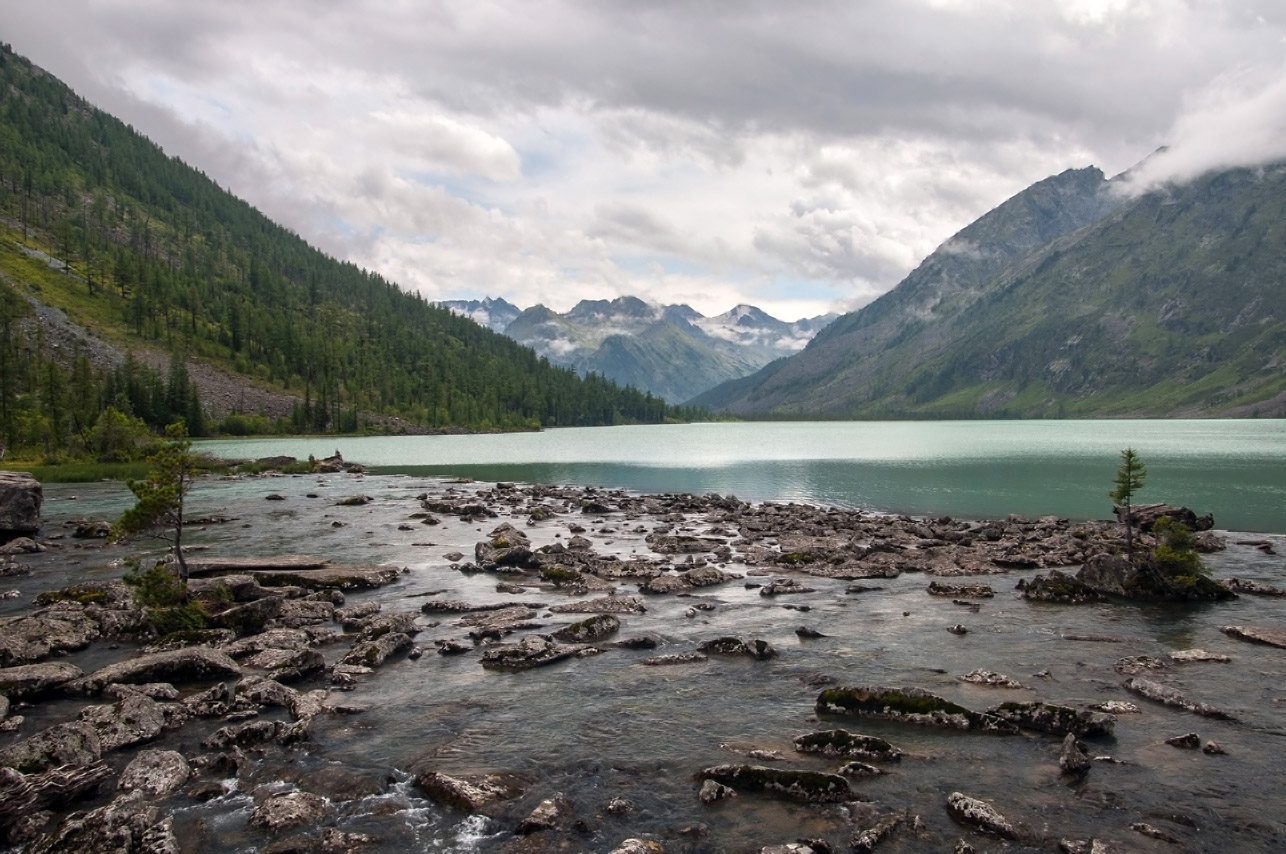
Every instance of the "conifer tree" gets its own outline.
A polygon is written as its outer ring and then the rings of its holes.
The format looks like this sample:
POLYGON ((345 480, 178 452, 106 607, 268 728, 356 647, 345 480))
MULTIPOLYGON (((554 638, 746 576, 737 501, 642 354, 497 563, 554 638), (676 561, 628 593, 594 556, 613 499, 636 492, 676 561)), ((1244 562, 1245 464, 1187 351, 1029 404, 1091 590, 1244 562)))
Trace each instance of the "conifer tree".
POLYGON ((1125 505, 1123 519, 1126 527, 1127 541, 1127 558, 1133 564, 1132 515, 1132 500, 1134 493, 1143 487, 1146 475, 1146 469, 1133 448, 1126 448, 1121 451, 1121 464, 1117 471, 1114 479, 1115 487, 1108 495, 1116 505, 1125 505))
POLYGON ((188 570, 182 549, 182 535, 185 499, 197 472, 197 456, 192 453, 185 423, 180 419, 166 428, 167 443, 147 460, 153 466, 144 480, 130 480, 128 486, 138 500, 135 506, 126 511, 112 528, 111 539, 118 540, 131 534, 147 534, 169 541, 178 566, 180 583, 187 586, 188 570))

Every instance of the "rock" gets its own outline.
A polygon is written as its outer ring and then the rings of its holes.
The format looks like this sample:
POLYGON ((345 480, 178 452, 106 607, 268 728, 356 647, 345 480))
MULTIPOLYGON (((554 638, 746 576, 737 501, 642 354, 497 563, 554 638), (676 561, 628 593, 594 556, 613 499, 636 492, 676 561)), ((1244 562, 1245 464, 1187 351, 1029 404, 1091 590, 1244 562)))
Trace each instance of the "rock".
POLYGON ((691 652, 689 653, 678 653, 655 656, 643 659, 640 663, 649 666, 664 666, 704 662, 708 660, 708 656, 699 652, 691 652))
POLYGON ((699 645, 699 650, 706 653, 724 655, 747 655, 761 661, 776 658, 778 654, 774 648, 766 641, 759 639, 745 641, 735 637, 724 637, 704 642, 699 645))
POLYGON ((550 639, 534 636, 524 638, 520 643, 492 647, 485 650, 479 662, 485 667, 504 670, 525 670, 548 665, 580 654, 592 648, 578 644, 561 644, 550 639))
POLYGON ((1286 629, 1266 627, 1240 626, 1229 625, 1220 627, 1220 631, 1234 638, 1261 643, 1286 649, 1286 629))
POLYGON ((89 813, 74 813, 61 822, 53 833, 38 840, 26 849, 33 854, 51 854, 55 852, 139 852, 147 854, 177 854, 181 848, 172 828, 172 817, 162 814, 158 807, 151 805, 142 791, 132 791, 89 813))
POLYGON ((89 723, 82 721, 55 724, 25 739, 0 750, 0 766, 10 767, 24 774, 32 774, 65 765, 84 766, 98 761, 103 751, 97 729, 89 723))
POLYGON ((968 628, 961 624, 957 624, 947 627, 947 631, 953 634, 962 636, 968 633, 968 628))
POLYGON ((1226 755, 1226 751, 1216 741, 1209 741, 1204 745, 1202 747, 1202 752, 1211 755, 1226 755))
POLYGON ((72 539, 105 539, 109 536, 111 527, 110 522, 103 520, 82 519, 71 523, 64 523, 73 526, 72 539))
POLYGON ((974 684, 1012 689, 1018 689, 1023 687, 1019 682, 1005 675, 982 669, 977 669, 960 677, 961 681, 974 684))
POLYGON ((1077 778, 1083 777, 1089 772, 1092 762, 1073 733, 1068 733, 1065 737, 1061 747, 1059 765, 1063 774, 1077 778))
POLYGON ((7 767, 0 767, 0 838, 9 835, 8 843, 16 843, 20 841, 14 832, 23 821, 33 819, 42 811, 63 806, 82 796, 94 793, 114 773, 106 763, 99 762, 86 766, 65 766, 43 772, 26 775, 7 767))
POLYGON ((240 636, 254 635, 263 632, 271 620, 277 618, 282 611, 285 604, 285 598, 279 594, 272 594, 231 607, 211 615, 208 622, 211 627, 230 629, 240 636))
MULTIPOLYGON (((1213 526, 1213 517, 1208 514, 1199 518, 1190 508, 1159 503, 1132 506, 1129 516, 1136 529, 1145 532, 1150 532, 1157 521, 1163 516, 1169 517, 1171 521, 1183 524, 1191 531, 1198 532, 1210 530, 1213 526)), ((1114 509, 1115 515, 1124 523, 1124 508, 1117 505, 1114 509)))
POLYGON ((681 578, 693 587, 699 588, 717 585, 742 577, 734 573, 724 572, 716 567, 707 565, 707 566, 694 568, 683 573, 681 578))
POLYGON ((83 676, 83 672, 79 667, 63 662, 46 662, 35 664, 21 665, 0 669, 0 693, 11 699, 20 699, 36 697, 50 692, 61 685, 83 676))
POLYGON ((608 854, 663 854, 664 848, 658 843, 652 841, 635 838, 630 838, 623 841, 608 854))
POLYGON ((1187 749, 1198 749, 1201 745, 1201 741, 1200 736, 1196 733, 1188 733, 1184 735, 1165 739, 1165 743, 1178 748, 1187 749))
POLYGON ((814 593, 816 588, 806 586, 791 578, 775 579, 764 586, 759 590, 759 595, 763 597, 771 597, 779 595, 814 593))
POLYGON ((957 791, 950 794, 947 799, 947 809, 952 818, 961 823, 977 828, 983 832, 1005 839, 1013 840, 1018 838, 1018 833, 1014 826, 990 804, 985 801, 971 797, 957 791))
POLYGON ((838 769, 837 773, 848 778, 859 779, 880 776, 885 773, 881 768, 859 761, 852 761, 844 765, 838 769))
POLYGON ((314 825, 324 818, 327 812, 328 802, 320 796, 305 791, 295 791, 268 795, 258 802, 250 818, 250 825, 272 832, 304 825, 314 825))
POLYGON ((1180 840, 1168 833, 1152 825, 1142 822, 1137 822, 1130 825, 1131 829, 1145 836, 1172 844, 1179 844, 1180 840))
POLYGON ((519 835, 529 835, 536 832, 555 828, 566 822, 573 808, 571 802, 561 797, 556 797, 543 800, 518 826, 515 831, 519 835))
POLYGON ((1138 575, 1137 569, 1123 556, 1106 554, 1095 554, 1088 559, 1076 575, 1076 580, 1096 591, 1113 595, 1124 596, 1135 586, 1138 575))
POLYGON ((358 629, 359 639, 364 640, 373 640, 390 633, 400 633, 413 637, 420 632, 421 628, 417 624, 418 612, 412 611, 401 611, 377 615, 363 621, 358 629))
POLYGON ((621 626, 619 618, 611 614, 600 614, 570 625, 553 633, 553 639, 570 643, 589 643, 603 639, 617 632, 621 626))
POLYGON ((39 531, 41 526, 40 513, 43 500, 42 485, 30 474, 22 472, 0 471, 0 541, 7 541, 16 536, 33 534, 39 531))
POLYGON ((251 720, 242 723, 229 725, 217 730, 201 742, 201 746, 208 750, 226 750, 237 747, 245 747, 281 739, 290 726, 279 721, 251 720))
POLYGON ((647 579, 643 584, 639 585, 640 592, 660 595, 676 593, 692 589, 692 585, 682 576, 666 573, 662 573, 647 579))
POLYGON ((415 784, 430 799, 463 812, 474 813, 498 802, 511 799, 522 793, 514 778, 503 775, 485 775, 465 777, 453 777, 436 772, 427 772, 415 777, 415 784))
POLYGON ((1032 601, 1047 602, 1059 604, 1085 604, 1105 601, 1104 596, 1099 590, 1077 578, 1056 570, 1052 570, 1046 575, 1020 580, 1017 587, 1022 593, 1023 598, 1032 601))
POLYGON ((877 846, 884 841, 900 826, 911 818, 906 811, 899 811, 880 818, 872 825, 854 834, 849 841, 851 850, 860 854, 867 854, 874 851, 877 846))
POLYGON ((1206 661, 1227 663, 1232 660, 1230 656, 1224 654, 1208 652, 1198 648, 1184 650, 1172 651, 1168 656, 1175 661, 1184 663, 1206 661))
POLYGON ((1008 702, 989 708, 987 714, 993 715, 1022 728, 1061 736, 1070 734, 1080 737, 1095 735, 1111 735, 1116 719, 1104 713, 1078 710, 1065 706, 1036 702, 1008 702))
POLYGON ((236 684, 235 697, 240 701, 244 700, 257 706, 275 706, 287 708, 293 708, 298 701, 298 692, 272 679, 261 676, 248 676, 236 684))
POLYGON ((240 675, 242 670, 231 657, 224 652, 201 647, 196 647, 144 655, 104 667, 83 678, 67 684, 69 688, 89 693, 98 693, 107 685, 115 683, 177 682, 199 682, 240 675))
POLYGON ((606 596, 600 598, 556 605, 550 607, 550 611, 556 613, 593 613, 616 614, 638 614, 645 613, 646 609, 641 600, 635 596, 623 597, 606 596))
POLYGON ((991 714, 977 713, 921 689, 913 687, 895 688, 876 686, 828 688, 819 694, 814 708, 820 714, 839 714, 871 719, 886 720, 952 729, 1012 734, 1019 732, 1018 727, 991 714))
POLYGON ((898 761, 904 756, 903 752, 884 740, 876 737, 851 733, 842 729, 816 732, 799 736, 794 739, 795 750, 802 753, 815 753, 830 757, 865 759, 877 761, 898 761))
POLYGON ((1121 675, 1132 676, 1156 670, 1164 670, 1167 666, 1164 661, 1148 655, 1138 655, 1121 658, 1115 663, 1114 670, 1121 675))
POLYGON ((1123 687, 1132 692, 1151 700, 1186 710, 1196 714, 1217 719, 1232 720, 1237 719, 1229 713, 1206 704, 1190 700, 1175 689, 1142 677, 1136 676, 1123 683, 1123 687))
POLYGON ((987 584, 958 584, 946 583, 935 580, 930 583, 926 589, 930 595, 947 597, 970 598, 994 598, 994 590, 987 584))
POLYGON ((360 641, 338 662, 343 665, 355 665, 373 668, 381 666, 393 655, 410 649, 414 641, 406 634, 399 632, 393 632, 381 636, 372 641, 360 641))
POLYGON ((141 790, 146 795, 160 798, 167 797, 180 789, 192 777, 192 771, 186 759, 175 750, 146 749, 139 752, 123 771, 117 785, 119 791, 141 790))
POLYGON ((118 704, 88 706, 80 712, 80 719, 92 725, 98 733, 101 750, 104 752, 152 740, 160 734, 166 725, 166 717, 160 705, 150 698, 130 691, 118 704))
POLYGON ((767 766, 745 765, 722 765, 703 769, 695 775, 698 781, 711 780, 739 791, 762 792, 791 800, 809 803, 837 803, 856 799, 846 780, 838 775, 818 772, 772 768, 767 766))
POLYGON ((827 637, 823 633, 810 627, 801 625, 795 629, 795 634, 801 638, 808 639, 817 639, 827 637))
POLYGON ((84 607, 70 602, 56 605, 5 621, 0 624, 0 668, 36 662, 53 654, 84 649, 101 634, 100 623, 85 613, 84 607))
POLYGON ((1286 589, 1276 587, 1267 583, 1231 577, 1223 580, 1223 584, 1234 593, 1256 595, 1270 597, 1281 597, 1286 596, 1286 589))

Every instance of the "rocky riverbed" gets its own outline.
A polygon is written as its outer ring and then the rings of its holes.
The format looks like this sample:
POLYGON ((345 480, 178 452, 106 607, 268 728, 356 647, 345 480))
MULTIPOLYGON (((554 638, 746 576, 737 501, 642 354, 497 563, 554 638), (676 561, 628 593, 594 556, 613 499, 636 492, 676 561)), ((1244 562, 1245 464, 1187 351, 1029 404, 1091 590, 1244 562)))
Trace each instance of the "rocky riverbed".
POLYGON ((209 631, 160 643, 138 635, 144 618, 119 580, 123 559, 152 545, 107 546, 94 534, 129 501, 121 486, 47 487, 42 534, 7 559, 0 612, 0 825, 18 850, 291 851, 1176 851, 1265 851, 1286 844, 1279 800, 1286 773, 1276 759, 1286 730, 1283 537, 1205 531, 1206 560, 1232 593, 1217 602, 1130 602, 1117 521, 915 519, 804 505, 746 504, 730 496, 643 496, 604 490, 336 474, 209 481, 193 493, 192 590, 213 615, 209 631))

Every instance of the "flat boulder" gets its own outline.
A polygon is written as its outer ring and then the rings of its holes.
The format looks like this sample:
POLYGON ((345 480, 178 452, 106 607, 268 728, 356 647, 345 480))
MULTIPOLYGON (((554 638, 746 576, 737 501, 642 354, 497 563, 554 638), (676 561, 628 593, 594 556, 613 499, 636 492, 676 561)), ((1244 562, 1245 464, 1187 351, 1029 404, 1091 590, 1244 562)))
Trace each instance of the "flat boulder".
POLYGON ((40 663, 14 666, 0 669, 0 693, 11 699, 20 699, 43 695, 63 684, 83 676, 83 672, 80 668, 65 662, 46 662, 40 663))
POLYGON ((879 761, 896 761, 903 757, 903 752, 885 740, 877 737, 852 733, 842 729, 837 729, 811 733, 799 736, 794 739, 795 750, 802 753, 814 753, 830 757, 838 757, 879 761))
POLYGON ((1221 632, 1238 639, 1265 644, 1282 648, 1286 648, 1286 629, 1269 627, 1241 626, 1230 625, 1220 627, 1221 632))
POLYGON ((606 638, 620 630, 621 622, 619 618, 611 614, 598 614, 554 632, 552 637, 556 640, 568 643, 591 643, 606 638))
POLYGON ((1018 727, 993 715, 973 711, 919 688, 909 687, 856 686, 824 689, 819 695, 814 708, 820 714, 839 714, 869 719, 884 720, 950 729, 1013 734, 1019 733, 1018 727))
POLYGON ((836 774, 811 771, 774 768, 766 766, 732 764, 709 767, 701 770, 694 776, 697 782, 711 780, 739 792, 760 792, 789 800, 810 803, 834 803, 851 801, 857 799, 845 778, 836 774))
POLYGON ((79 717, 97 730, 103 752, 149 741, 157 737, 166 726, 166 717, 159 703, 139 693, 128 692, 119 703, 89 706, 82 710, 79 717))
POLYGON ((1065 706, 1035 701, 1031 702, 1006 702, 987 709, 987 713, 1025 729, 1063 736, 1070 734, 1080 737, 1092 735, 1111 735, 1116 720, 1113 716, 1099 712, 1079 710, 1065 706))
POLYGON ((1235 720, 1234 716, 1223 710, 1190 699, 1176 689, 1140 676, 1134 676, 1122 684, 1126 689, 1147 699, 1194 713, 1202 716, 1226 720, 1235 720))
POLYGON ((188 761, 178 751, 161 749, 146 749, 139 752, 123 771, 117 785, 117 789, 125 792, 139 790, 148 796, 162 798, 175 793, 187 783, 193 773, 188 761))
POLYGON ((431 800, 460 811, 472 814, 483 810, 491 805, 517 797, 522 791, 515 778, 507 775, 474 775, 466 777, 453 777, 437 772, 427 772, 415 777, 415 785, 431 800))
POLYGON ((534 636, 530 636, 515 644, 501 645, 486 648, 480 660, 482 666, 493 669, 506 670, 526 670, 549 665, 576 656, 584 654, 594 648, 579 644, 563 644, 551 639, 534 636))
POLYGON ((641 600, 634 596, 621 597, 608 596, 555 605, 548 610, 555 613, 593 613, 616 614, 637 614, 644 613, 646 609, 641 600))
POLYGON ((188 648, 144 655, 104 667, 68 685, 86 693, 96 694, 108 685, 116 683, 128 684, 158 682, 201 682, 241 675, 241 669, 227 653, 203 647, 188 648))
POLYGON ((100 622, 85 613, 85 607, 71 603, 62 603, 0 623, 0 668, 35 662, 54 654, 84 649, 101 635, 100 622))
POLYGON ((37 773, 65 765, 82 766, 98 761, 103 750, 96 727, 84 721, 75 721, 53 725, 0 751, 0 765, 10 767, 24 774, 37 773))
POLYGON ((326 799, 313 793, 301 791, 270 794, 258 799, 250 819, 250 825, 272 832, 307 825, 317 825, 327 814, 328 803, 326 799))

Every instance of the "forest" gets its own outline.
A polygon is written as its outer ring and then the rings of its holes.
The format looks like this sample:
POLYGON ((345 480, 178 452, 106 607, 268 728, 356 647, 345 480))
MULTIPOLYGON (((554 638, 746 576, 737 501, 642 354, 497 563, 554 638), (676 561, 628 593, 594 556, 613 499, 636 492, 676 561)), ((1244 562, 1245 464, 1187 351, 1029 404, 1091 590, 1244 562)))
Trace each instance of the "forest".
POLYGON ((31 449, 42 454, 104 454, 102 416, 155 430, 183 416, 192 435, 222 434, 524 429, 690 420, 695 414, 628 387, 552 365, 530 350, 401 288, 372 271, 329 257, 118 120, 87 103, 55 78, 0 44, 0 437, 9 450, 31 449), (289 417, 237 411, 208 413, 187 373, 189 359, 206 362, 298 399, 289 417), (123 355, 114 365, 81 350, 48 342, 32 314, 42 304, 55 307, 123 355), (155 369, 128 355, 136 348, 170 353, 168 372, 155 369))

